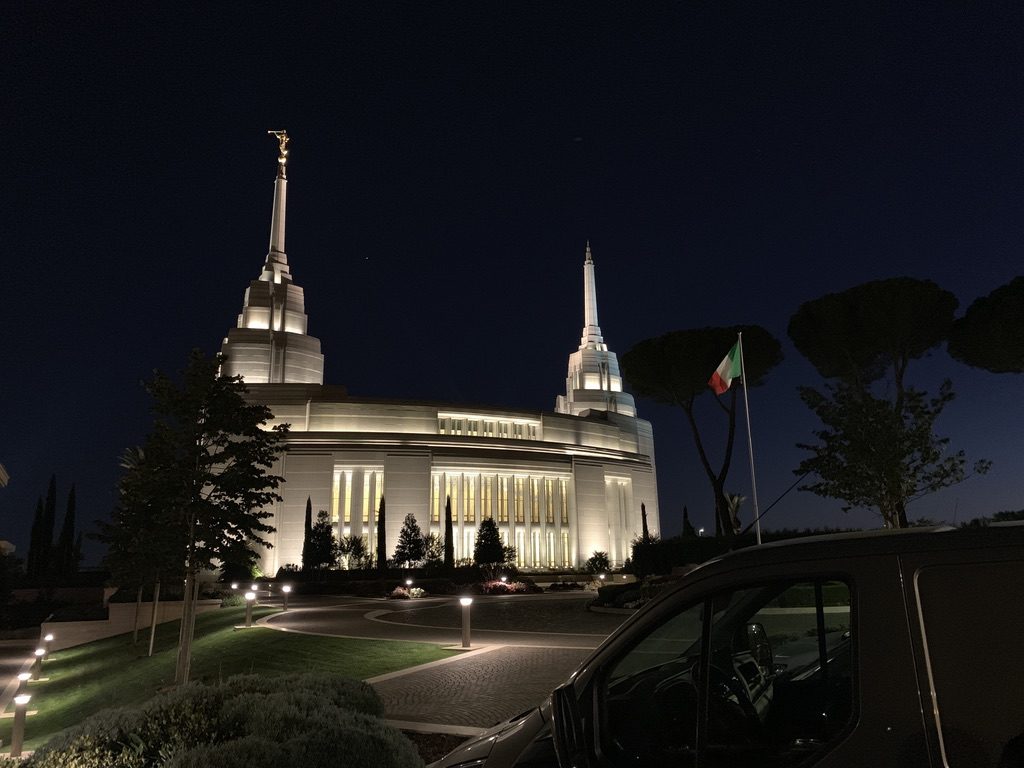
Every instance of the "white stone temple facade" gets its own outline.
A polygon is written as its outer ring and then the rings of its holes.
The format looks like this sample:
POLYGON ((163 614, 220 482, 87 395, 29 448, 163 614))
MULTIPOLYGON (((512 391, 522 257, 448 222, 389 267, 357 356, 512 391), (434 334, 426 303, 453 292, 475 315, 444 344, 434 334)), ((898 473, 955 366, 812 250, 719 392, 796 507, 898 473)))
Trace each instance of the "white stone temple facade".
POLYGON ((641 504, 645 505, 650 533, 660 533, 653 435, 650 423, 637 417, 633 397, 624 391, 617 359, 604 342, 598 322, 594 264, 588 243, 584 265, 584 323, 580 347, 570 354, 565 394, 557 396, 556 413, 409 401, 385 401, 349 396, 343 387, 324 385, 320 340, 308 335, 303 292, 292 280, 285 250, 286 154, 284 138, 275 190, 269 252, 260 276, 249 285, 237 324, 223 341, 224 373, 243 375, 252 399, 267 405, 274 413, 274 423, 290 423, 287 448, 273 471, 287 479, 280 489, 283 500, 273 506, 271 549, 262 550, 262 570, 269 575, 285 564, 300 564, 306 503, 330 513, 338 535, 364 536, 370 552, 376 551, 376 515, 382 495, 386 500, 386 549, 393 552, 405 515, 412 512, 424 533, 444 534, 445 499, 452 499, 455 559, 471 558, 476 531, 483 518, 494 518, 505 542, 515 546, 519 566, 527 569, 578 568, 596 551, 605 551, 615 566, 630 556, 630 542, 642 532, 641 504))

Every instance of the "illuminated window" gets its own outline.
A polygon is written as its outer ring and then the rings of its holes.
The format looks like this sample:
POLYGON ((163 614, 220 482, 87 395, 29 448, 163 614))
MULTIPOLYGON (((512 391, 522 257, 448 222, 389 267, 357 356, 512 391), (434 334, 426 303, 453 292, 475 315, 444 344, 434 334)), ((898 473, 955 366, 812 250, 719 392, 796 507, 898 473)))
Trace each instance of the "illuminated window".
POLYGON ((446 495, 450 498, 453 517, 453 523, 457 524, 462 522, 459 516, 460 505, 459 507, 459 488, 460 482, 458 477, 446 475, 446 495))
POLYGON ((509 485, 507 477, 498 477, 498 523, 508 523, 509 519, 508 497, 509 485))
POLYGON ((530 482, 531 488, 531 523, 536 524, 540 524, 540 481, 536 478, 531 478, 530 482))
POLYGON ((341 474, 336 471, 333 476, 332 492, 331 497, 331 521, 337 523, 339 519, 340 493, 341 474))
POLYGON ((442 417, 438 417, 438 428, 439 434, 446 434, 446 419, 442 417))
POLYGON ((515 477, 514 485, 515 523, 525 523, 524 496, 525 491, 524 484, 524 479, 515 477))
POLYGON ((491 476, 486 476, 481 478, 481 519, 491 519, 492 515, 492 484, 495 479, 491 476))
POLYGON ((475 508, 475 494, 476 476, 464 476, 464 501, 465 505, 464 518, 465 522, 470 523, 475 523, 476 519, 475 508))
MULTIPOLYGON (((546 510, 546 522, 549 524, 554 524, 555 520, 554 513, 554 504, 553 481, 549 477, 545 482, 546 510)), ((549 548, 553 551, 553 546, 549 548)))
POLYGON ((440 500, 441 488, 441 477, 435 474, 432 478, 431 520, 434 523, 439 523, 440 519, 441 499, 440 500))
POLYGON ((561 523, 566 526, 569 522, 568 506, 567 495, 567 485, 565 480, 560 480, 561 516, 561 523))
POLYGON ((516 565, 519 567, 525 567, 526 561, 525 544, 526 542, 524 530, 517 530, 515 535, 516 543, 516 565))
POLYGON ((570 567, 570 562, 569 536, 568 532, 563 532, 561 536, 562 552, 562 567, 570 567))
POLYGON ((531 551, 529 561, 533 567, 540 567, 541 557, 540 547, 541 545, 540 530, 533 530, 531 536, 531 551))
POLYGON ((349 470, 344 473, 345 484, 343 514, 343 522, 347 525, 351 524, 352 486, 352 471, 349 470))
POLYGON ((362 519, 363 523, 370 523, 370 505, 371 491, 372 473, 363 472, 363 491, 362 514, 362 519))
POLYGON ((556 566, 555 557, 556 550, 555 545, 555 535, 553 531, 548 531, 546 537, 547 541, 546 554, 546 563, 547 567, 552 568, 556 566))

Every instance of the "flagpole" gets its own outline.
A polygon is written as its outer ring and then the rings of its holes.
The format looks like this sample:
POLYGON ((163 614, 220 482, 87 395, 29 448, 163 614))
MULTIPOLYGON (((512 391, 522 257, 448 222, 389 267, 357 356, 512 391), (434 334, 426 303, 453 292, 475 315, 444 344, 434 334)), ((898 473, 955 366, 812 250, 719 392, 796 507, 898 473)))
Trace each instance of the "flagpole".
POLYGON ((738 332, 738 340, 744 401, 746 415, 748 439, 748 452, 750 467, 756 537, 757 546, 762 544, 760 524, 760 518, 753 453, 751 423, 748 396, 747 392, 746 365, 743 352, 742 332, 738 332))

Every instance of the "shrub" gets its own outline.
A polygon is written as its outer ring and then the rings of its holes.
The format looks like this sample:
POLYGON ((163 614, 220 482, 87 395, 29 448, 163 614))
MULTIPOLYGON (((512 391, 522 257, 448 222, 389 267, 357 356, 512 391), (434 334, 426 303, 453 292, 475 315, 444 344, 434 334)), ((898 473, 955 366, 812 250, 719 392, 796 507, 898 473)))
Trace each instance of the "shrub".
POLYGON ((586 571, 592 574, 610 571, 611 567, 610 561, 607 552, 599 551, 594 551, 591 557, 586 561, 585 566, 586 571))
POLYGON ((554 592, 563 591, 584 590, 583 584, 573 581, 571 582, 554 582, 549 585, 547 589, 554 592))
POLYGON ((224 608, 231 607, 239 607, 245 605, 245 600, 243 595, 239 594, 226 594, 221 599, 220 607, 224 608))
POLYGON ((400 586, 396 586, 387 596, 388 599, 409 599, 410 595, 409 591, 406 587, 400 586))

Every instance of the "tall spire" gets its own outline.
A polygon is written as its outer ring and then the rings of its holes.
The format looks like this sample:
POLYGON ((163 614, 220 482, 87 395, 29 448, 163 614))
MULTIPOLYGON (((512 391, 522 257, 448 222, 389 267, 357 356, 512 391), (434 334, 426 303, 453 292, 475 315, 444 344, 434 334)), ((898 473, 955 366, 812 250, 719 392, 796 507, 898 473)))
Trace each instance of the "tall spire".
POLYGON ((222 345, 222 353, 227 357, 221 371, 228 375, 240 375, 250 384, 302 383, 323 384, 323 357, 318 339, 308 334, 303 289, 293 283, 285 252, 286 174, 289 138, 286 131, 267 131, 277 138, 279 146, 278 166, 275 181, 269 249, 260 276, 251 282, 245 293, 242 311, 238 318, 237 327, 230 329, 222 345))
POLYGON ((627 416, 637 416, 633 396, 622 390, 622 381, 616 354, 610 351, 604 341, 598 319, 595 269, 589 241, 587 240, 584 265, 584 324, 579 348, 569 356, 565 395, 558 395, 556 402, 556 412, 577 415, 590 411, 614 412, 627 416))
POLYGON ((596 283, 593 260, 589 240, 586 244, 584 268, 584 324, 581 339, 580 349, 588 348, 597 349, 605 348, 598 319, 596 283))
POLYGON ((278 168, 275 182, 269 250, 261 279, 280 283, 283 277, 290 278, 285 247, 286 200, 287 188, 287 162, 289 151, 287 147, 290 140, 286 130, 272 130, 267 133, 276 137, 279 144, 278 168))

